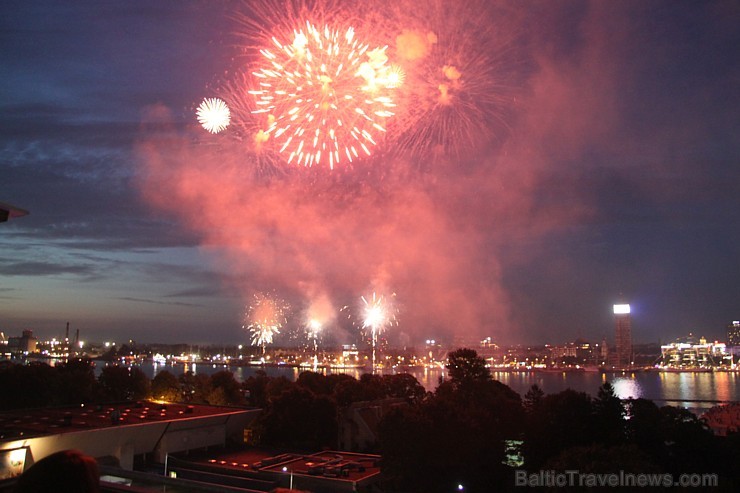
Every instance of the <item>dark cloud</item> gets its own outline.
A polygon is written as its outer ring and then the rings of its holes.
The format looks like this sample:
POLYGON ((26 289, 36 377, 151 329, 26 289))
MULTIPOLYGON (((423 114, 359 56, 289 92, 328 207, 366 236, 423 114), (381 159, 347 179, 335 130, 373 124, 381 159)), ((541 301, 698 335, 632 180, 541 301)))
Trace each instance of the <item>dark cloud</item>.
POLYGON ((118 300, 126 301, 130 301, 139 303, 143 303, 159 305, 166 305, 188 307, 194 307, 203 306, 197 304, 182 302, 159 301, 159 300, 146 299, 129 297, 122 297, 118 300))
POLYGON ((27 261, 12 261, 0 258, 0 274, 7 276, 56 276, 68 274, 86 277, 96 274, 94 270, 90 265, 66 265, 47 262, 27 261))

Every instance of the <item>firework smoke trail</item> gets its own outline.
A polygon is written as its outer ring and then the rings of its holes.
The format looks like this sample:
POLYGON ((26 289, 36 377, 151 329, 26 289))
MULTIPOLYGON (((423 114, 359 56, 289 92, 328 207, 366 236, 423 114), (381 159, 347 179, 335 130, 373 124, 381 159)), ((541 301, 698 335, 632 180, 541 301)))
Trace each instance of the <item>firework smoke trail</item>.
POLYGON ((252 333, 251 345, 256 346, 261 346, 263 358, 265 354, 267 344, 272 344, 274 336, 280 333, 280 329, 286 321, 286 313, 289 308, 285 302, 277 297, 268 295, 264 293, 255 293, 253 302, 248 308, 245 318, 245 323, 242 328, 247 329, 252 333))
POLYGON ((229 108, 224 101, 218 98, 205 98, 199 106, 197 110, 197 119, 204 129, 214 134, 222 131, 230 124, 230 112, 229 108))
POLYGON ((376 370, 376 353, 378 338, 379 334, 389 326, 397 322, 395 309, 391 303, 387 301, 384 297, 373 292, 372 297, 368 299, 364 296, 360 297, 363 303, 363 329, 370 329, 372 348, 372 362, 373 374, 376 370))

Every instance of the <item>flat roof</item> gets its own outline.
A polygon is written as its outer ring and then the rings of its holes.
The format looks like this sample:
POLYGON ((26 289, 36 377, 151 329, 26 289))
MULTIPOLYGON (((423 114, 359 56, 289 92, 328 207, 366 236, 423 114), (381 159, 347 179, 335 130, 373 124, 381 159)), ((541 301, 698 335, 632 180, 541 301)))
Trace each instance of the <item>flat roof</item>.
POLYGON ((338 480, 358 482, 380 473, 380 456, 376 455, 335 451, 323 451, 315 454, 301 456, 282 462, 261 468, 261 470, 284 473, 289 472, 296 475, 318 476, 325 477, 335 477, 333 473, 329 476, 329 471, 338 471, 345 470, 345 472, 336 476, 338 480))
POLYGON ((86 430, 168 421, 172 421, 245 412, 254 408, 234 408, 182 403, 160 403, 152 401, 139 401, 137 402, 99 405, 89 404, 74 407, 29 409, 10 411, 0 411, 0 441, 5 441, 74 432, 86 430))
POLYGON ((244 451, 214 452, 208 455, 202 453, 195 456, 191 455, 184 459, 198 463, 233 470, 244 470, 265 471, 273 473, 285 474, 289 472, 297 476, 302 475, 313 477, 329 478, 340 481, 360 482, 380 473, 380 456, 375 454, 369 454, 339 451, 323 451, 312 454, 286 453, 278 454, 257 449, 249 449, 244 451))

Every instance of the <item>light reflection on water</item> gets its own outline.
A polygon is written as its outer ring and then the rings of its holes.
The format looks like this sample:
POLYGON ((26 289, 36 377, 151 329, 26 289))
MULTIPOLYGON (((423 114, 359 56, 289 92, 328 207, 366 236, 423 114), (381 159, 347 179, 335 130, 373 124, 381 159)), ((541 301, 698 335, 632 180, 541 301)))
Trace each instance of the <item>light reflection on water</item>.
MULTIPOLYGON (((716 403, 700 401, 740 401, 740 374, 732 372, 699 373, 629 372, 601 373, 597 372, 492 372, 493 378, 507 385, 522 396, 536 383, 546 394, 556 393, 569 388, 595 396, 603 382, 610 382, 620 398, 644 398, 656 401, 658 405, 673 405, 698 410, 712 407, 716 403)), ((208 375, 225 370, 231 370, 238 381, 243 381, 262 369, 270 377, 282 376, 294 381, 305 368, 267 366, 263 368, 250 366, 236 367, 209 364, 163 365, 147 362, 139 366, 152 379, 156 373, 165 370, 179 376, 187 370, 208 375)), ((407 371, 431 392, 437 387, 440 379, 447 376, 446 370, 441 368, 420 368, 407 371)), ((365 372, 361 369, 349 368, 345 369, 319 369, 323 373, 343 373, 358 378, 365 372)), ((385 370, 383 374, 391 374, 394 370, 385 370)), ((98 363, 98 372, 103 364, 98 363)))

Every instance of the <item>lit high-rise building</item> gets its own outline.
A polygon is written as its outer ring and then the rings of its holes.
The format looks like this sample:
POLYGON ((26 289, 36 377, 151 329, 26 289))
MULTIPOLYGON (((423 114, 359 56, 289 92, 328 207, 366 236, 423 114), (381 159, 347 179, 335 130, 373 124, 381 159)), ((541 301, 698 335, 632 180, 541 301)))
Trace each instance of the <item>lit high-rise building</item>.
POLYGON ((630 366, 632 362, 632 346, 631 323, 631 310, 629 304, 614 304, 613 309, 616 324, 615 329, 615 344, 616 348, 615 361, 617 366, 622 367, 630 366))
POLYGON ((732 321, 727 327, 727 341, 726 339, 727 346, 740 346, 740 321, 732 321))

